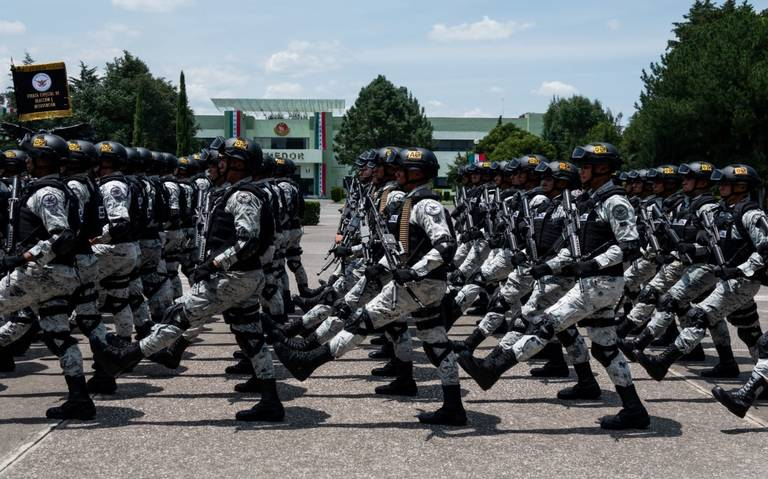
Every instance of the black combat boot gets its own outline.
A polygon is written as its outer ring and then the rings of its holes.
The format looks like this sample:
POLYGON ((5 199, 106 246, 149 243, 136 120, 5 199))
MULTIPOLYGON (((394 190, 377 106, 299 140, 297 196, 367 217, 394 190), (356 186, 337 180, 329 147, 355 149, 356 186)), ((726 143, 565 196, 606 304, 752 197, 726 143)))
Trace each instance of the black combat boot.
POLYGON ((145 338, 151 334, 153 325, 152 321, 148 321, 141 325, 135 327, 135 340, 138 341, 145 338))
POLYGON ((394 356, 382 366, 371 370, 371 375, 375 377, 397 377, 398 373, 397 367, 398 359, 394 356))
POLYGON ((389 343, 389 341, 384 334, 380 334, 382 335, 375 336, 369 341, 371 345, 382 346, 388 343, 389 343))
POLYGON ((741 418, 745 417, 746 414, 760 393, 760 389, 768 389, 768 383, 765 379, 758 375, 753 373, 749 380, 739 389, 733 392, 728 392, 718 386, 712 388, 712 393, 716 400, 724 406, 731 412, 741 418))
POLYGON ((46 417, 50 419, 74 419, 87 420, 91 419, 95 416, 96 412, 95 406, 87 392, 85 377, 81 375, 79 376, 64 376, 69 390, 68 398, 62 405, 50 408, 46 412, 46 417))
POLYGON ((680 359, 681 362, 701 362, 706 360, 706 356, 703 348, 701 344, 697 344, 691 352, 683 355, 680 359))
POLYGON ((644 328, 634 339, 619 339, 617 343, 618 348, 622 351, 627 359, 631 361, 637 361, 637 360, 634 354, 634 350, 644 351, 649 346, 653 340, 653 336, 648 328, 644 328))
POLYGON ((115 395, 117 388, 117 384, 115 378, 105 373, 102 367, 98 363, 94 363, 93 367, 94 371, 94 375, 87 381, 87 389, 89 394, 115 395))
POLYGON ((280 326, 283 332, 286 337, 292 337, 300 334, 307 330, 305 330, 302 318, 292 318, 294 319, 289 319, 286 323, 280 326))
POLYGON ((331 353, 330 348, 328 344, 307 352, 301 352, 291 349, 287 346, 278 342, 273 345, 274 352, 289 372, 299 381, 304 381, 320 366, 335 359, 331 353))
POLYGON ((740 374, 740 369, 734 357, 733 351, 730 345, 721 345, 719 346, 715 346, 719 357, 719 361, 713 368, 705 370, 700 373, 701 377, 714 378, 738 378, 740 374))
POLYGON ((262 381, 253 374, 247 381, 243 383, 239 383, 234 386, 234 391, 241 393, 260 393, 262 386, 262 381))
POLYGON ((394 354, 394 345, 388 341, 380 347, 380 349, 372 351, 367 356, 372 359, 387 359, 391 358, 394 354))
POLYGON ((316 348, 321 346, 317 334, 313 332, 305 338, 282 338, 281 342, 290 348, 299 351, 308 351, 316 348))
POLYGON ((192 343, 181 335, 169 347, 150 356, 149 359, 170 369, 177 369, 179 366, 184 352, 192 343))
POLYGON ((452 348, 454 352, 467 351, 473 353, 476 349, 485 339, 485 335, 480 329, 476 328, 472 332, 468 337, 461 341, 452 341, 452 348))
POLYGON ((617 415, 611 416, 607 416, 601 419, 600 423, 601 429, 613 430, 636 429, 645 429, 649 427, 650 423, 650 418, 647 412, 638 396, 634 385, 628 386, 614 386, 622 401, 622 408, 617 415))
POLYGON ((121 348, 108 344, 103 344, 99 342, 93 342, 91 346, 93 353, 95 362, 98 362, 106 374, 115 377, 121 373, 136 366, 144 357, 138 342, 132 343, 125 347, 121 348))
POLYGON ((40 327, 38 322, 34 321, 26 332, 18 339, 8 346, 14 356, 17 357, 24 356, 34 341, 39 339, 40 327))
POLYGON ((10 347, 0 347, 0 372, 6 372, 6 373, 15 371, 15 362, 13 352, 10 347))
POLYGON ((396 372, 396 377, 393 381, 386 385, 379 386, 375 388, 375 393, 382 395, 417 396, 418 392, 417 386, 413 378, 413 363, 409 361, 401 361, 396 358, 392 358, 396 372))
POLYGON ((618 325, 616 330, 618 338, 624 339, 635 329, 635 325, 625 317, 621 317, 623 318, 619 318, 618 325))
POLYGON ((325 283, 317 288, 312 288, 307 285, 303 285, 304 287, 303 289, 301 284, 299 286, 300 296, 304 298, 314 297, 324 292, 327 286, 325 283))
POLYGON ((458 361, 461 366, 476 382, 483 390, 488 390, 495 384, 503 373, 515 365, 517 361, 513 351, 504 349, 500 346, 496 346, 487 357, 481 360, 474 357, 468 352, 460 352, 458 361))
POLYGON ((635 349, 634 353, 638 362, 648 373, 651 377, 657 381, 661 381, 666 375, 671 365, 679 359, 684 354, 674 344, 670 344, 659 356, 646 355, 646 354, 635 349))
POLYGON ((599 398, 601 395, 601 390, 597 382, 594 377, 589 361, 573 365, 578 378, 577 382, 574 386, 565 388, 557 392, 557 398, 563 400, 590 400, 599 398))
POLYGON ((239 360, 236 364, 229 366, 225 368, 225 373, 235 375, 246 375, 254 374, 253 367, 249 358, 245 357, 244 359, 239 360))
POLYGON ((276 381, 273 377, 272 379, 265 379, 261 380, 261 398, 259 402, 250 409, 236 412, 236 420, 240 421, 261 422, 282 422, 285 416, 285 412, 276 390, 276 381))
POLYGON ((239 360, 243 359, 247 357, 244 352, 240 350, 235 350, 232 355, 234 359, 239 360))
POLYGON ((569 377, 569 369, 564 357, 561 345, 558 343, 549 342, 545 347, 546 352, 545 355, 549 360, 540 368, 532 368, 529 372, 532 377, 569 377))
POLYGON ((443 405, 437 410, 433 412, 422 412, 417 416, 419 421, 424 424, 455 426, 464 426, 467 422, 466 412, 461 401, 460 386, 456 385, 445 386, 442 386, 443 396, 443 405))

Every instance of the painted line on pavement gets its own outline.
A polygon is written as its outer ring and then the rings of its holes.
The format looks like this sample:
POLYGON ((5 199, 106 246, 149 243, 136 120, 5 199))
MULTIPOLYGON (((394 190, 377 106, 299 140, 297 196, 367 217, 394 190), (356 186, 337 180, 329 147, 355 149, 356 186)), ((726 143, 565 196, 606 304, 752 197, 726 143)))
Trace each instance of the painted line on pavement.
POLYGON ((31 440, 23 444, 5 458, 0 464, 0 474, 2 474, 14 464, 25 456, 29 452, 36 448, 50 433, 66 420, 62 420, 54 424, 50 424, 45 428, 37 432, 31 440))

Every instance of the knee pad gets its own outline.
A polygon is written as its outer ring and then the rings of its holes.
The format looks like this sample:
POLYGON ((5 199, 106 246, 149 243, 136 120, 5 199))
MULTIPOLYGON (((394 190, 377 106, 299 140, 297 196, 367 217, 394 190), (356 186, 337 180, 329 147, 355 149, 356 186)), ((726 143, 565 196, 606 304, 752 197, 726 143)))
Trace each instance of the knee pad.
POLYGON ((162 320, 162 324, 169 324, 178 327, 183 330, 189 329, 191 325, 182 304, 176 303, 167 309, 162 320))
POLYGON ((637 302, 647 304, 656 304, 659 300, 659 295, 658 291, 653 288, 645 287, 640 292, 637 297, 637 302))
POLYGON ((540 338, 548 341, 552 339, 555 335, 555 329, 556 319, 552 315, 544 313, 546 314, 542 315, 540 323, 536 325, 534 334, 540 338))
POLYGON ((708 314, 702 309, 698 307, 695 307, 688 310, 686 314, 686 319, 685 324, 693 326, 699 328, 704 329, 708 328, 710 324, 710 318, 708 314))
POLYGON ((760 327, 749 327, 745 328, 737 328, 737 334, 740 339, 750 348, 754 347, 758 342, 760 338, 763 334, 760 327))
POLYGON ((77 340, 73 338, 69 331, 56 332, 44 331, 43 334, 43 341, 52 353, 58 357, 61 357, 68 348, 77 344, 77 340), (59 342, 62 344, 57 344, 59 342))
POLYGON ((757 305, 752 301, 749 305, 728 315, 727 319, 729 323, 737 327, 744 327, 759 323, 759 314, 757 309, 757 305))
POLYGON ((80 285, 79 288, 78 286, 72 296, 72 301, 77 305, 90 303, 98 300, 98 294, 95 290, 95 284, 91 282, 80 285))
POLYGON ((105 278, 100 281, 100 286, 104 289, 108 290, 113 289, 124 289, 129 287, 130 283, 130 279, 129 275, 115 275, 105 278))
POLYGON ((359 312, 348 318, 344 322, 344 330, 354 335, 366 336, 373 333, 375 330, 373 323, 364 307, 359 312))
POLYGON ((592 341, 590 352, 593 357, 604 367, 608 367, 612 361, 618 354, 619 350, 617 345, 609 346, 603 346, 592 341))
POLYGON ((442 311, 440 306, 432 307, 423 308, 411 314, 411 315, 414 320, 417 330, 426 330, 446 325, 445 324, 442 317, 442 311))
POLYGON ((535 331, 532 331, 532 326, 530 322, 521 315, 515 317, 511 322, 511 330, 518 333, 523 334, 530 332, 531 334, 535 334, 535 331))
POLYGON ((660 297, 658 303, 658 307, 659 311, 670 312, 674 312, 678 311, 684 308, 680 301, 668 293, 666 293, 660 297))
POLYGON ((292 247, 287 249, 286 248, 285 256, 290 257, 294 257, 301 256, 303 253, 303 249, 300 247, 292 247))
POLYGON ((250 324, 258 322, 260 319, 260 305, 258 304, 243 308, 231 308, 225 311, 222 315, 226 324, 232 325, 243 324, 250 324))
POLYGON ((69 298, 59 297, 46 301, 39 309, 39 315, 41 318, 59 315, 64 315, 69 316, 74 310, 74 303, 67 300, 69 298))
POLYGON ((446 356, 452 351, 449 343, 424 343, 423 348, 426 355, 430 362, 433 366, 438 367, 446 356))
POLYGON ((473 275, 470 281, 470 283, 484 288, 487 284, 487 281, 482 272, 477 272, 477 273, 473 275))
POLYGON ((101 308, 102 311, 112 314, 116 314, 121 311, 129 305, 129 300, 125 298, 118 298, 111 295, 107 295, 104 304, 101 308))
POLYGON ((489 300, 489 304, 488 311, 496 313, 503 314, 510 309, 510 306, 501 293, 498 289, 489 300))
POLYGON ((101 315, 89 315, 77 314, 75 317, 75 321, 78 327, 84 336, 88 337, 101 321, 101 315))
POLYGON ((130 295, 128 299, 129 303, 130 306, 132 310, 135 310, 141 307, 141 306, 144 302, 144 296, 142 295, 130 295))
POLYGON ((298 259, 288 259, 287 262, 288 269, 293 272, 297 271, 301 266, 302 268, 302 262, 298 259))
POLYGON ((396 322, 391 323, 384 328, 387 335, 394 341, 401 337, 408 329, 407 322, 396 322))
POLYGON ((564 347, 568 347, 574 344, 579 335, 578 330, 573 325, 565 330, 556 334, 557 338, 564 347))
POLYGON ((761 359, 768 359, 768 334, 763 334, 761 338, 757 341, 758 353, 758 357, 761 359))
POLYGON ((253 357, 260 353, 265 343, 265 337, 263 333, 249 332, 241 331, 231 328, 238 345, 249 358, 253 357))

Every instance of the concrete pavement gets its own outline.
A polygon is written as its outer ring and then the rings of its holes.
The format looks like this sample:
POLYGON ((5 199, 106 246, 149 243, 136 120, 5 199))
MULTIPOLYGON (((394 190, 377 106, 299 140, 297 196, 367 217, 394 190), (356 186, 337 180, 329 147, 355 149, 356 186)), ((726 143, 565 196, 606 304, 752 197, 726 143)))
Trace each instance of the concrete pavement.
MULTIPOLYGON (((369 370, 380 363, 367 359, 369 345, 323 367, 310 379, 300 384, 278 365, 279 391, 285 402, 287 418, 283 424, 245 424, 234 421, 234 412, 252 406, 259 396, 233 393, 232 386, 246 377, 227 377, 223 373, 236 346, 224 323, 212 321, 176 372, 146 361, 120 380, 117 396, 96 398, 99 415, 92 421, 49 421, 43 418, 45 409, 62 400, 66 390, 56 359, 37 343, 15 372, 0 379, 0 472, 4 477, 251 477, 259 475, 296 477, 513 476, 533 477, 576 476, 764 477, 768 446, 768 403, 763 403, 743 421, 730 414, 708 395, 712 385, 696 375, 705 365, 679 365, 663 383, 650 380, 636 364, 632 365, 639 391, 654 419, 648 431, 608 432, 600 430, 597 419, 618 409, 619 401, 600 365, 592 364, 605 393, 601 400, 566 403, 554 399, 557 390, 575 379, 539 381, 528 376, 528 365, 516 365, 492 391, 484 392, 463 374, 462 390, 471 425, 459 429, 421 426, 414 417, 419 410, 440 407, 440 389, 435 372, 419 349, 415 373, 420 391, 419 398, 391 398, 374 395, 372 389, 383 381, 370 377, 369 370)), ((337 219, 333 206, 325 203, 320 226, 307 228, 304 243, 305 265, 313 278, 332 239, 337 219)), ((734 333, 732 337, 743 372, 740 380, 719 381, 731 387, 742 383, 751 369, 745 348, 734 333)), ((464 317, 450 335, 457 339, 469 333, 476 317, 464 317)), ((767 329, 768 293, 765 289, 757 299, 767 329)), ((709 363, 714 362, 714 350, 709 339, 705 341, 709 363)), ((494 341, 488 339, 480 349, 488 352, 494 341)), ((81 342, 85 356, 91 358, 87 346, 81 342)))

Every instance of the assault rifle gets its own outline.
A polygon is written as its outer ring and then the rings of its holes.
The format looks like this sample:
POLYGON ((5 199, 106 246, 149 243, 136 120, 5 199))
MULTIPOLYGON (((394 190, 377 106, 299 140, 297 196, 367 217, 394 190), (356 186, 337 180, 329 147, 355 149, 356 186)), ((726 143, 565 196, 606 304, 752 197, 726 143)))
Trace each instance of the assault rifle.
POLYGON ((207 191, 206 193, 200 195, 198 199, 197 211, 198 219, 198 235, 197 239, 198 257, 199 264, 202 264, 205 260, 207 244, 207 236, 209 229, 209 218, 211 206, 211 191, 207 191))
MULTIPOLYGON (((661 221, 665 234, 671 241, 676 248, 681 243, 681 239, 675 230, 668 216, 664 214, 655 202, 652 206, 652 214, 661 221)), ((683 259, 689 264, 694 263, 688 254, 682 254, 683 259)))
MULTIPOLYGON (((18 175, 13 177, 11 197, 8 200, 8 222, 6 232, 4 250, 7 255, 12 255, 16 246, 15 243, 15 228, 17 205, 19 203, 21 194, 21 183, 18 175)), ((7 283, 7 287, 10 287, 10 270, 6 278, 7 283)))
POLYGON ((358 231, 360 224, 360 217, 359 213, 361 198, 367 194, 363 190, 362 186, 357 178, 353 178, 347 185, 348 196, 342 209, 336 236, 331 247, 324 258, 325 263, 317 274, 319 276, 339 260, 333 253, 337 246, 350 246, 354 235, 358 231))
MULTIPOLYGON (((580 244, 579 233, 581 228, 580 219, 580 215, 578 209, 572 200, 569 189, 563 189, 563 204, 566 216, 566 233, 568 237, 570 254, 574 261, 581 261, 582 253, 580 244)), ((581 293, 584 293, 584 287, 582 278, 578 278, 581 293)))
MULTIPOLYGON (((534 264, 538 262, 539 257, 538 255, 536 242, 534 237, 535 227, 527 195, 521 192, 520 196, 522 213, 523 213, 523 219, 526 224, 526 245, 527 253, 531 263, 534 264)), ((538 280, 538 285, 540 293, 544 293, 544 286, 542 282, 538 280)))
MULTIPOLYGON (((727 263, 719 243, 719 232, 716 226, 711 212, 706 210, 698 212, 703 225, 709 251, 712 253, 715 259, 716 265, 721 271, 725 271, 727 263)), ((727 281, 724 281, 724 287, 726 291, 730 291, 730 287, 727 281)))

